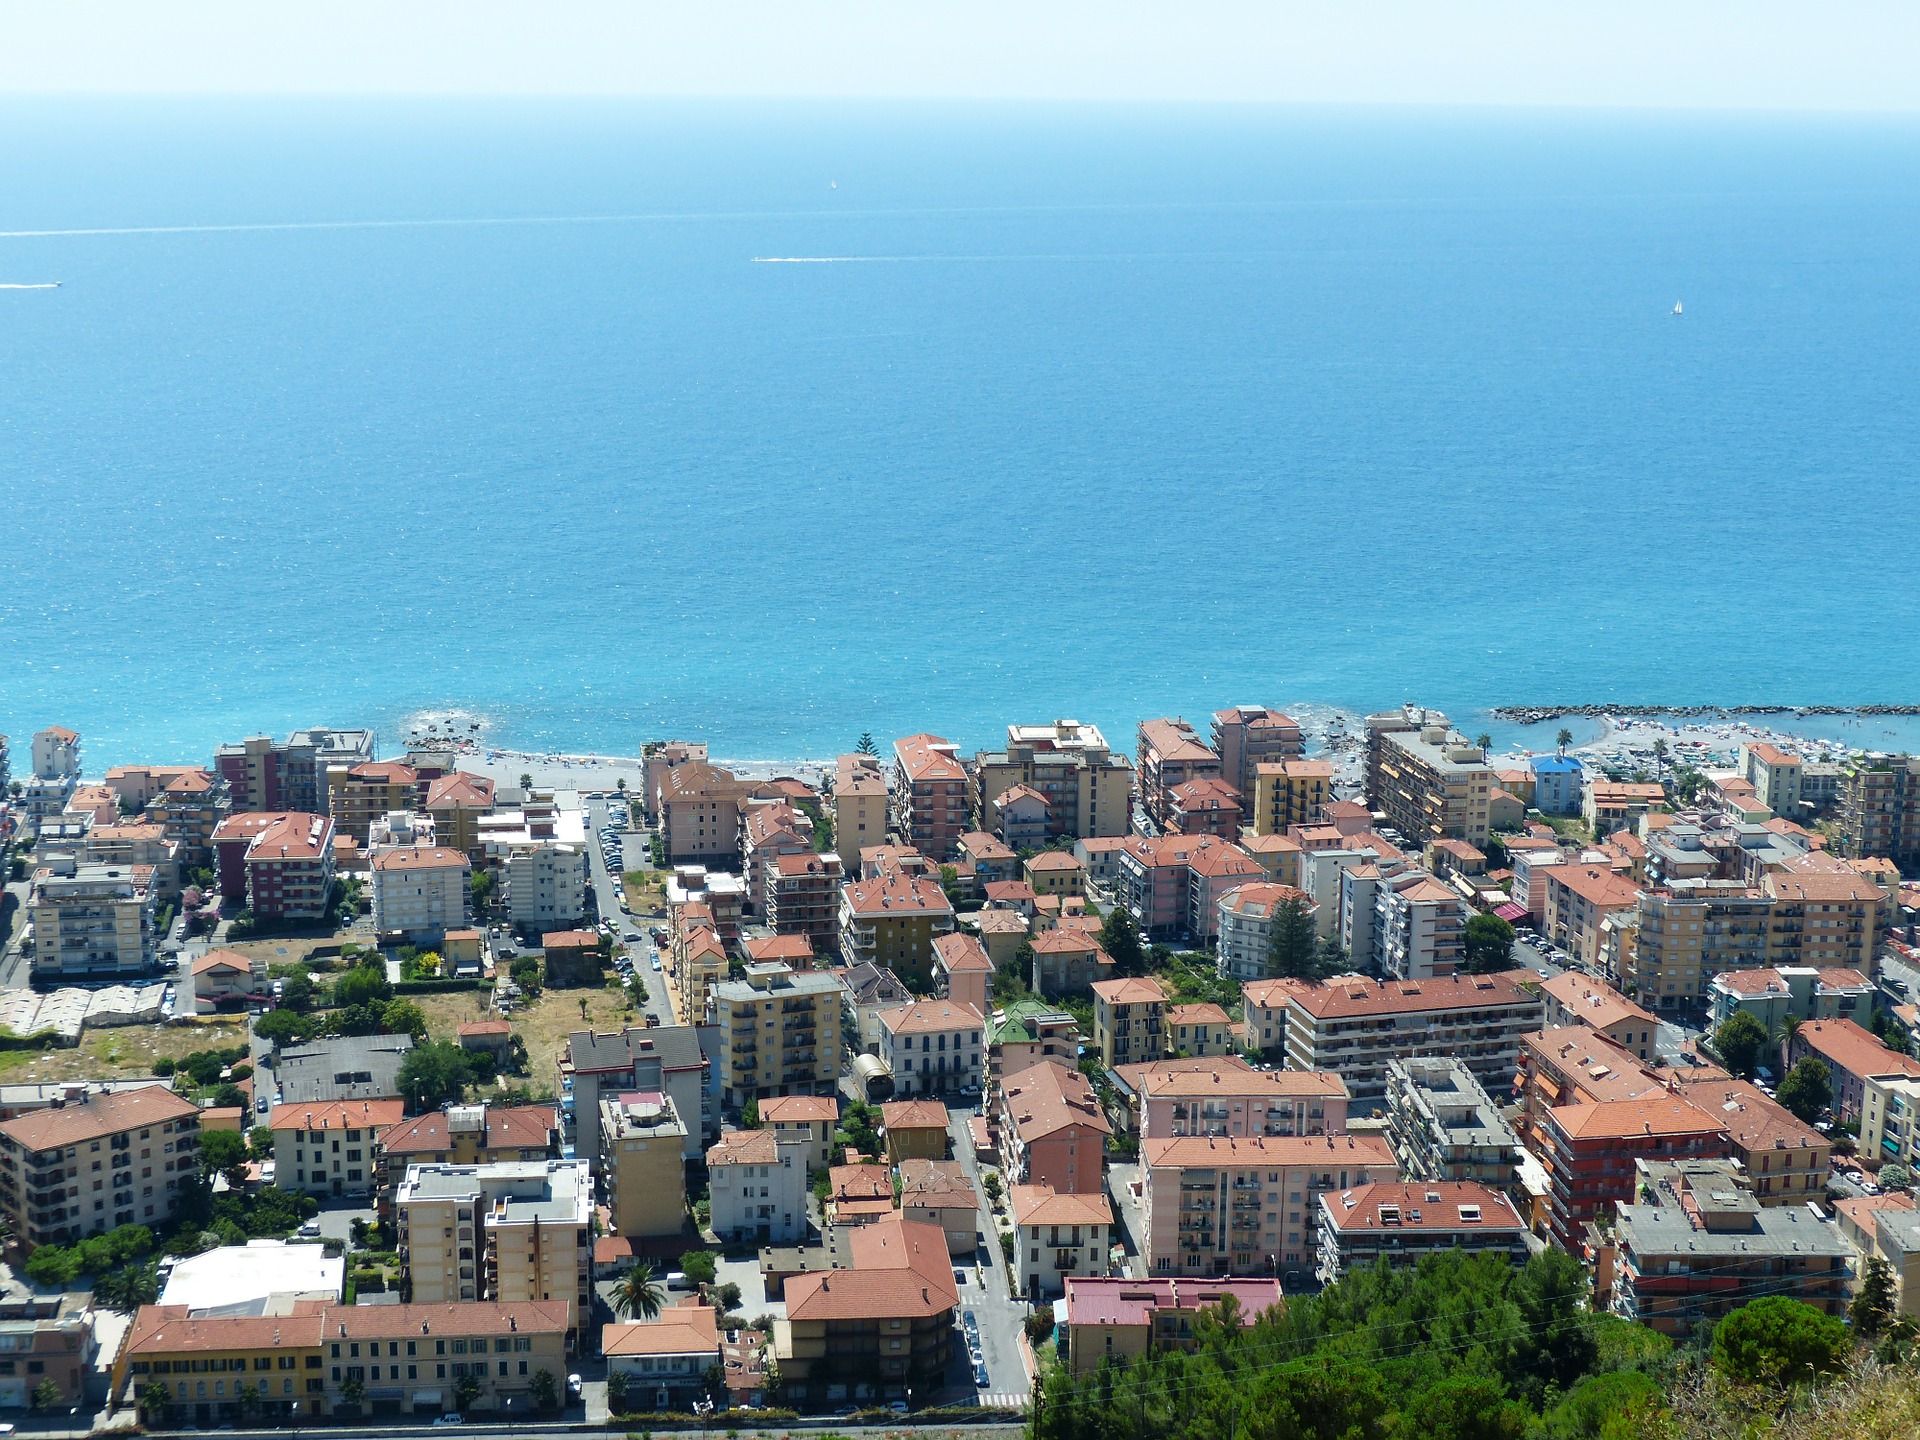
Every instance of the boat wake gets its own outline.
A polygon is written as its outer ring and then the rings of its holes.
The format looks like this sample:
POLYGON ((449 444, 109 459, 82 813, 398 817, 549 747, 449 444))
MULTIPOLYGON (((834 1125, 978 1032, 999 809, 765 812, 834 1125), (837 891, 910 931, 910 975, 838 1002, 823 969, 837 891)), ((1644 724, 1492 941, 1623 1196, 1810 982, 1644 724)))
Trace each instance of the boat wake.
POLYGON ((37 282, 33 283, 13 282, 0 282, 0 290, 48 290, 60 288, 62 282, 37 282))

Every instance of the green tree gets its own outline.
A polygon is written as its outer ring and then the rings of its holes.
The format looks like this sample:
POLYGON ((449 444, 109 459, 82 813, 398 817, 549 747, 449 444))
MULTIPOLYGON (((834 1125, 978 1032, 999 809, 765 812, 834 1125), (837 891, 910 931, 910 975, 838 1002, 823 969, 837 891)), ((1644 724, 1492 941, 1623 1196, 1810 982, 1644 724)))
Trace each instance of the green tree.
POLYGON ((250 1158, 246 1141, 238 1131, 214 1130, 202 1132, 200 1140, 200 1167, 203 1175, 223 1174, 228 1184, 237 1188, 245 1184, 245 1168, 250 1158))
POLYGON ((1317 976, 1317 932, 1311 907, 1305 895, 1294 893, 1284 897, 1275 908, 1269 924, 1268 976, 1312 980, 1317 976))
POLYGON ((273 1156, 273 1136, 270 1127, 266 1125, 256 1125, 247 1133, 247 1143, 249 1158, 255 1161, 262 1161, 273 1156))
POLYGON ((160 1290, 158 1262, 149 1260, 130 1263, 99 1277, 94 1284, 94 1298, 97 1305, 119 1313, 131 1315, 143 1306, 157 1303, 160 1290))
POLYGON ((40 1382, 35 1388, 31 1397, 32 1408, 42 1412, 49 1412, 61 1407, 65 1402, 67 1396, 57 1381, 49 1378, 40 1382))
POLYGON ((456 1379, 453 1389, 457 1410, 464 1415, 469 1411, 478 1399, 481 1387, 477 1379, 470 1375, 456 1379))
POLYGON ((1116 972, 1121 975, 1135 975, 1143 973, 1145 968, 1145 954, 1136 920, 1124 904, 1116 904, 1106 917, 1099 936, 1100 946, 1115 963, 1116 972))
POLYGON ((314 1001, 314 986, 309 976, 304 971, 285 977, 282 981, 282 991, 278 1009, 270 1013, 278 1013, 282 1010, 303 1014, 312 1008, 314 1001))
POLYGON ((749 1096, 743 1105, 740 1122, 740 1128, 744 1130, 753 1130, 762 1128, 762 1122, 757 1101, 749 1096))
POLYGON ((615 1312, 630 1320, 651 1321, 658 1317, 664 1302, 664 1290, 656 1279, 653 1268, 649 1262, 641 1261, 635 1263, 615 1285, 608 1298, 615 1312))
POLYGON ((1321 941, 1317 958, 1318 975, 1325 976, 1348 973, 1350 966, 1350 958, 1336 935, 1330 934, 1321 941))
POLYGON ((1514 931, 1510 923, 1496 915, 1481 912, 1470 917, 1465 928, 1465 969, 1468 974, 1490 973, 1511 968, 1514 931))
MULTIPOLYGON (((365 1397, 365 1385, 361 1380, 350 1377, 342 1382, 340 1392, 342 1402, 357 1411, 365 1397)), ((469 1379, 455 1384, 456 1396, 462 1383, 473 1385, 473 1392, 477 1394, 478 1386, 469 1379)))
POLYGON ((395 1035, 406 1034, 418 1042, 426 1037, 428 1030, 425 1014, 419 1005, 406 999, 396 999, 387 1003, 382 1012, 382 1024, 386 1033, 395 1035))
POLYGON ((714 1253, 703 1249, 697 1249, 682 1253, 679 1259, 680 1269, 691 1283, 702 1286, 714 1284, 717 1268, 714 1253))
POLYGON ((1914 1173, 1908 1166, 1897 1163, 1884 1165, 1876 1178, 1884 1191, 1910 1191, 1914 1185, 1914 1173))
POLYGON ((1657 1404, 1663 1392, 1659 1384, 1645 1373, 1629 1370, 1590 1376, 1582 1381, 1546 1417, 1546 1431, 1552 1440, 1600 1440, 1611 1420, 1651 1404, 1657 1404))
POLYGON ((1766 1028, 1749 1012, 1741 1009, 1713 1032, 1713 1047, 1729 1071, 1742 1079, 1752 1079, 1771 1043, 1766 1028))
POLYGON ((606 1383, 606 1394, 610 1416, 617 1417, 625 1413, 628 1408, 628 1377, 624 1371, 615 1369, 609 1371, 606 1383))
POLYGON ((1858 1289, 1848 1311, 1848 1320, 1854 1331, 1866 1340, 1873 1341, 1892 1324, 1897 1315, 1897 1301, 1893 1272, 1887 1261, 1875 1254, 1867 1260, 1858 1289))
POLYGON ((1744 1383, 1776 1387, 1802 1384, 1843 1367, 1851 1343, 1846 1324, 1813 1306, 1783 1295, 1758 1299, 1732 1312, 1715 1327, 1711 1355, 1713 1365, 1731 1378, 1744 1383))
POLYGON ((303 1013, 285 1007, 273 1009, 253 1022, 255 1035, 277 1047, 297 1044, 311 1038, 317 1029, 313 1021, 303 1013))
POLYGON ((407 1055, 398 1072, 397 1083, 401 1095, 416 1113, 426 1113, 463 1099, 472 1074, 468 1056, 459 1046, 445 1041, 434 1041, 415 1046, 407 1055))
POLYGON ((871 732, 862 732, 857 742, 856 748, 858 753, 869 756, 877 755, 877 746, 871 732))
POLYGON ((1491 749, 1493 741, 1490 733, 1482 732, 1475 737, 1474 743, 1484 754, 1491 749))
POLYGON ((137 1410, 145 1421, 150 1424, 158 1423, 171 1408, 172 1396, 169 1384, 162 1380, 150 1380, 141 1388, 137 1403, 137 1410))
POLYGON ((1572 742, 1574 737, 1570 729, 1563 726, 1558 729, 1556 736, 1556 744, 1559 753, 1563 754, 1567 748, 1572 742))
POLYGON ((1416 1396, 1403 1413, 1402 1430, 1423 1440, 1522 1440, 1527 1431, 1530 1414, 1527 1407, 1509 1399, 1501 1382, 1489 1376, 1462 1373, 1451 1377, 1416 1396))
POLYGON ((1824 1061, 1809 1054, 1795 1064, 1780 1083, 1776 1095, 1778 1102, 1807 1124, 1813 1124, 1832 1103, 1833 1091, 1831 1071, 1824 1061))
POLYGON ((368 1004, 384 1004, 392 998, 392 987, 386 976, 384 960, 375 952, 370 963, 357 964, 334 982, 332 996, 333 1004, 340 1007, 368 1004))
POLYGON ((546 1410, 554 1409, 558 1402, 558 1391, 555 1378, 551 1372, 542 1368, 532 1376, 530 1386, 530 1396, 536 1408, 546 1410))

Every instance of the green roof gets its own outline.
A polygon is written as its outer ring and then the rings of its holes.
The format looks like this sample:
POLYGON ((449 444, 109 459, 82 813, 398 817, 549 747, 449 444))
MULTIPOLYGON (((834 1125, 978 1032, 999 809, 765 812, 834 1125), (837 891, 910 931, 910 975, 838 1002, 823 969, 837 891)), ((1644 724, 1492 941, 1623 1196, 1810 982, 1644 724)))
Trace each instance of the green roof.
POLYGON ((1008 1005, 998 1020, 990 1022, 987 1037, 988 1045, 1012 1042, 1032 1041, 1038 1038, 1037 1030, 1031 1022, 1040 1019, 1057 1019, 1074 1020, 1071 1014, 1038 1000, 1029 998, 1016 1001, 1008 1005))

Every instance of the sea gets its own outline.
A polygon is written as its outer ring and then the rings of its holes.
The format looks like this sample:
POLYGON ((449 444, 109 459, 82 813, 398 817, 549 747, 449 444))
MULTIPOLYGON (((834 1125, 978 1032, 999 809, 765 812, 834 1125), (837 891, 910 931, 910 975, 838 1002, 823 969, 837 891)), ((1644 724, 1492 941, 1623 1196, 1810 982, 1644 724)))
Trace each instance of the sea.
POLYGON ((219 742, 311 724, 374 725, 388 751, 418 715, 462 715, 497 746, 631 755, 648 738, 704 738, 726 758, 817 757, 920 729, 989 747, 1012 721, 1092 720, 1127 750, 1138 718, 1250 703, 1375 709, 1411 700, 1448 709, 1471 734, 1500 703, 1920 703, 1920 124, 1911 118, 1702 113, 916 104, 6 100, 0 110, 0 724, 21 764, 30 732, 56 722, 83 732, 89 765, 207 758, 219 742))

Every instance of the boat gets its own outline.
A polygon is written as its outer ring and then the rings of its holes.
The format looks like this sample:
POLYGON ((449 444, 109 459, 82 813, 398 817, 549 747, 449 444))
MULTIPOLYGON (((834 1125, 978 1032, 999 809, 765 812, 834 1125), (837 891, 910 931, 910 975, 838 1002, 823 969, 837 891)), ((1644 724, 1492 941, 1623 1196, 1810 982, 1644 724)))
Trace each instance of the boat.
POLYGON ((1682 303, 1677 300, 1670 314, 1674 316, 1681 316, 1683 313, 1682 303))

